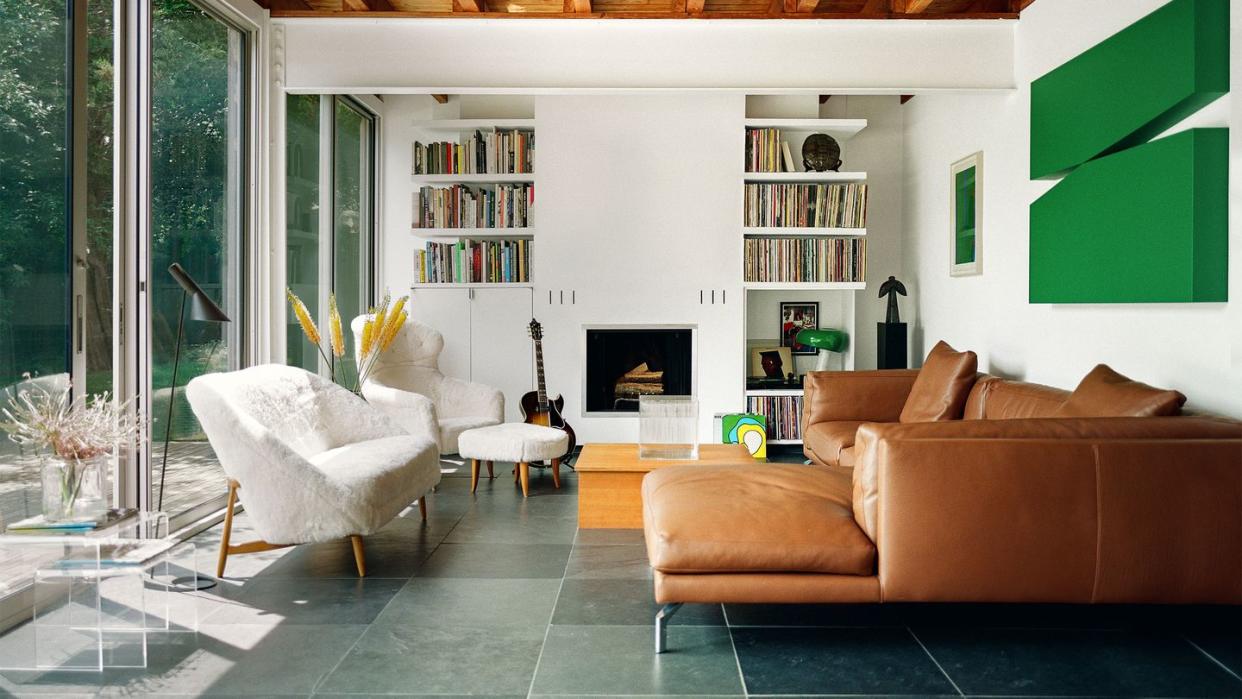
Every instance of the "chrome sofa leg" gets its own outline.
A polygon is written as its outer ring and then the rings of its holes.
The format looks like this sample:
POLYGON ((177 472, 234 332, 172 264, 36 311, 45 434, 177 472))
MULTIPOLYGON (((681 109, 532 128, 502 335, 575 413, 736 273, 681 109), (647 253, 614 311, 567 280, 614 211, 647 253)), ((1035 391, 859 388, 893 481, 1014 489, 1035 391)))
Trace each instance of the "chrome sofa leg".
POLYGON ((665 652, 667 647, 667 623, 676 612, 682 607, 682 603, 670 603, 665 605, 656 613, 655 620, 655 653, 660 654, 665 652))

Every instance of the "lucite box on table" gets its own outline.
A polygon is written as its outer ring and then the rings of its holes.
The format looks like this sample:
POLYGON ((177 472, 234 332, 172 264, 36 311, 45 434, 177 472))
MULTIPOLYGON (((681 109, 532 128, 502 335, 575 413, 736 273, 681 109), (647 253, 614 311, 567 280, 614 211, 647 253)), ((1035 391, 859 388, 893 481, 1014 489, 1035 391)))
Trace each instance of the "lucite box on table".
POLYGON ((120 521, 78 534, 49 530, 0 533, 0 565, 7 573, 0 585, 0 597, 15 593, 27 595, 33 610, 31 620, 0 637, 0 669, 101 671, 106 668, 146 668, 148 634, 155 632, 196 632, 198 627, 197 564, 195 544, 170 538, 167 514, 135 512, 120 521))
POLYGON ((681 460, 697 460, 699 455, 698 401, 690 396, 664 396, 642 395, 639 399, 639 459, 681 460))

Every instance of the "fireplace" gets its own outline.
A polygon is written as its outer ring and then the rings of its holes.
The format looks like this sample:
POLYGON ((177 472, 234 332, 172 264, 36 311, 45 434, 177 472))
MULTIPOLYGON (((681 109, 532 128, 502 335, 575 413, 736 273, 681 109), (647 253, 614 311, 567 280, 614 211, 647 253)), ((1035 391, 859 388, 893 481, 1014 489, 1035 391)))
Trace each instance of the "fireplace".
POLYGON ((638 400, 641 395, 693 395, 693 329, 688 327, 608 327, 610 328, 586 328, 585 407, 587 413, 634 414, 638 413, 638 400))

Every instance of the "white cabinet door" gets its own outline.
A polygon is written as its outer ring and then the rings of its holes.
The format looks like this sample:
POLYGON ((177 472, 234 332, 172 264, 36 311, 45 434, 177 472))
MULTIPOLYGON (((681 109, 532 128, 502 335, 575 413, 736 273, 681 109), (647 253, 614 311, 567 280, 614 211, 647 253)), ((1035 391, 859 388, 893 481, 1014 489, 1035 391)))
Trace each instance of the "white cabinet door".
POLYGON ((439 368, 445 375, 471 381, 471 303, 468 289, 459 288, 441 289, 418 288, 412 291, 410 302, 410 319, 433 328, 441 333, 446 344, 439 358, 439 368))
POLYGON ((521 421, 519 401, 524 393, 534 389, 533 344, 527 332, 533 309, 531 288, 481 288, 475 289, 471 307, 471 365, 473 381, 496 387, 504 393, 507 421, 521 421))

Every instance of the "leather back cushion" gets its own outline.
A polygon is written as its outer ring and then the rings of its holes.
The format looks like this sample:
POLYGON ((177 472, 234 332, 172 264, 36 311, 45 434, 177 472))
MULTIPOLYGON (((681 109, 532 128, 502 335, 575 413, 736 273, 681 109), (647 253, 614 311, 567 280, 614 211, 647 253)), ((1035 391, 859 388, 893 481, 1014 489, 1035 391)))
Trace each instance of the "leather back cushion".
POLYGON ((1100 364, 1088 373, 1057 412, 1056 417, 1150 417, 1178 415, 1187 398, 1178 391, 1158 389, 1130 379, 1116 372, 1106 365, 1100 364))
POLYGON ((942 421, 960 419, 969 393, 976 379, 977 357, 973 351, 958 352, 941 340, 931 349, 916 379, 900 416, 901 423, 942 421))
POLYGON ((1006 419, 1041 418, 1054 416, 1070 395, 1068 391, 1038 384, 1004 379, 985 375, 977 380, 969 395, 962 418, 969 420, 985 419, 989 420, 1006 419))

